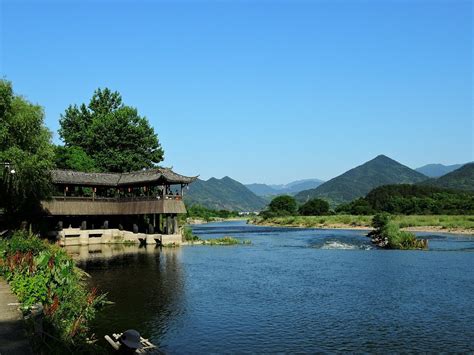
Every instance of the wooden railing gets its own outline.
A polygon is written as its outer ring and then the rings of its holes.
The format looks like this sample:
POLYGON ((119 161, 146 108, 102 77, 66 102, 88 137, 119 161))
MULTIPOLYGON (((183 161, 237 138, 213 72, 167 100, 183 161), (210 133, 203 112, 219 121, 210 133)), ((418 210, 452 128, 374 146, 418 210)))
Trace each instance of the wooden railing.
POLYGON ((161 213, 186 213, 185 206, 181 196, 165 196, 160 198, 148 196, 137 196, 126 198, 104 197, 56 196, 51 200, 42 202, 43 208, 46 213, 53 215, 123 215, 161 213))
POLYGON ((182 200, 182 195, 165 195, 163 196, 141 196, 119 197, 112 197, 90 196, 52 196, 53 200, 74 201, 84 201, 91 202, 95 201, 100 202, 121 202, 144 201, 169 200, 178 200, 178 201, 182 200))

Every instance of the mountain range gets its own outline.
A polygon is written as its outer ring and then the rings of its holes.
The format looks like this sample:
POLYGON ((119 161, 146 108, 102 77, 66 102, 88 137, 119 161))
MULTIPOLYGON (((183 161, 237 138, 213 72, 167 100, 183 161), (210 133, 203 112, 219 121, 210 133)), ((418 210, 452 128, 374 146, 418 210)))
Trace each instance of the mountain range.
POLYGON ((453 189, 474 191, 474 163, 462 164, 459 168, 439 177, 431 178, 415 170, 420 170, 432 175, 437 175, 446 169, 454 169, 457 165, 446 166, 439 164, 430 164, 414 170, 384 155, 380 155, 375 158, 340 175, 326 182, 316 179, 299 180, 288 184, 280 185, 254 184, 244 185, 228 176, 221 179, 213 178, 206 181, 198 180, 190 185, 184 196, 185 202, 189 205, 198 204, 211 209, 222 209, 238 211, 258 211, 264 209, 273 196, 285 194, 295 195, 298 202, 302 203, 312 198, 318 197, 328 200, 333 205, 351 201, 364 196, 373 189, 382 185, 401 184, 426 184, 453 189))
POLYGON ((440 177, 460 168, 463 164, 446 165, 440 164, 428 164, 421 167, 414 169, 417 171, 429 177, 433 178, 440 177))
POLYGON ((207 181, 198 179, 189 186, 189 190, 185 191, 184 198, 185 202, 189 205, 198 204, 205 207, 218 210, 249 211, 258 211, 266 207, 267 201, 261 197, 257 196, 241 183, 227 176, 221 179, 211 178, 207 181))
POLYGON ((460 168, 438 178, 427 180, 421 183, 425 185, 430 185, 438 187, 460 190, 474 191, 474 163, 468 163, 460 167, 460 168))
POLYGON ((261 183, 247 184, 246 187, 254 193, 259 196, 273 196, 286 194, 291 195, 297 194, 298 192, 309 189, 315 188, 322 184, 324 181, 315 178, 313 179, 307 179, 294 181, 290 183, 286 184, 274 185, 269 185, 261 183))
POLYGON ((372 189, 382 185, 407 183, 408 184, 416 183, 426 180, 426 176, 384 155, 380 155, 375 158, 336 177, 328 181, 316 188, 299 192, 295 197, 300 203, 316 197, 323 198, 329 201, 333 204, 337 204, 351 201, 359 197, 365 196, 372 189))

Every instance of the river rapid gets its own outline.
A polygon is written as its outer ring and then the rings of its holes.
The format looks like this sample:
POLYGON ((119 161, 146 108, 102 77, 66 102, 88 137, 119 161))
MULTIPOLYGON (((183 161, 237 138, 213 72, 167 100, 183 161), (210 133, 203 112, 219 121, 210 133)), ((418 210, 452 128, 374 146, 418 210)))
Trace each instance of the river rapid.
POLYGON ((225 246, 186 246, 178 248, 165 248, 125 246, 70 247, 80 266, 92 276, 90 283, 108 294, 108 298, 115 303, 101 312, 93 326, 98 337, 131 328, 137 329, 166 353, 252 353, 365 352, 466 352, 474 350, 474 236, 418 233, 429 240, 429 251, 403 251, 381 250, 373 247, 363 231, 302 229, 254 226, 239 222, 223 222, 192 226, 194 233, 203 238, 217 238, 229 235, 242 240, 251 240, 251 245, 225 246))

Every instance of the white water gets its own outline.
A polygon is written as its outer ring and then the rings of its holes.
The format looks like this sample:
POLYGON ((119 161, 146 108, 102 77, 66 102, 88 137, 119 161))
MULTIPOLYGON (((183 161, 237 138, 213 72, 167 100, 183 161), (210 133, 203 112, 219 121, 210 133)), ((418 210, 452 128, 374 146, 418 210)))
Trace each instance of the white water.
POLYGON ((364 250, 368 250, 372 249, 372 247, 367 245, 357 245, 346 243, 339 241, 326 241, 322 247, 320 248, 323 249, 327 249, 352 250, 360 249, 364 250))

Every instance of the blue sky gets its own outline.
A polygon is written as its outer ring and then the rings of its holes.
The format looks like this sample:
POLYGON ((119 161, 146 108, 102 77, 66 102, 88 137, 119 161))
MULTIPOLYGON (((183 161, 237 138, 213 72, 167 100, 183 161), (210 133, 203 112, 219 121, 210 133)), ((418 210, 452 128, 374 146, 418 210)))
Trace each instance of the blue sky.
POLYGON ((108 87, 121 93, 126 104, 137 107, 152 123, 165 150, 165 164, 184 174, 221 177, 227 175, 245 183, 255 182, 282 183, 304 178, 329 179, 380 154, 385 154, 411 167, 437 162, 451 164, 473 160, 473 113, 472 2, 459 0, 441 1, 376 0, 370 1, 230 1, 17 1, 1 0, 1 75, 13 83, 15 91, 45 107, 46 123, 53 132, 57 132, 59 116, 69 104, 87 102, 97 87, 108 87))

